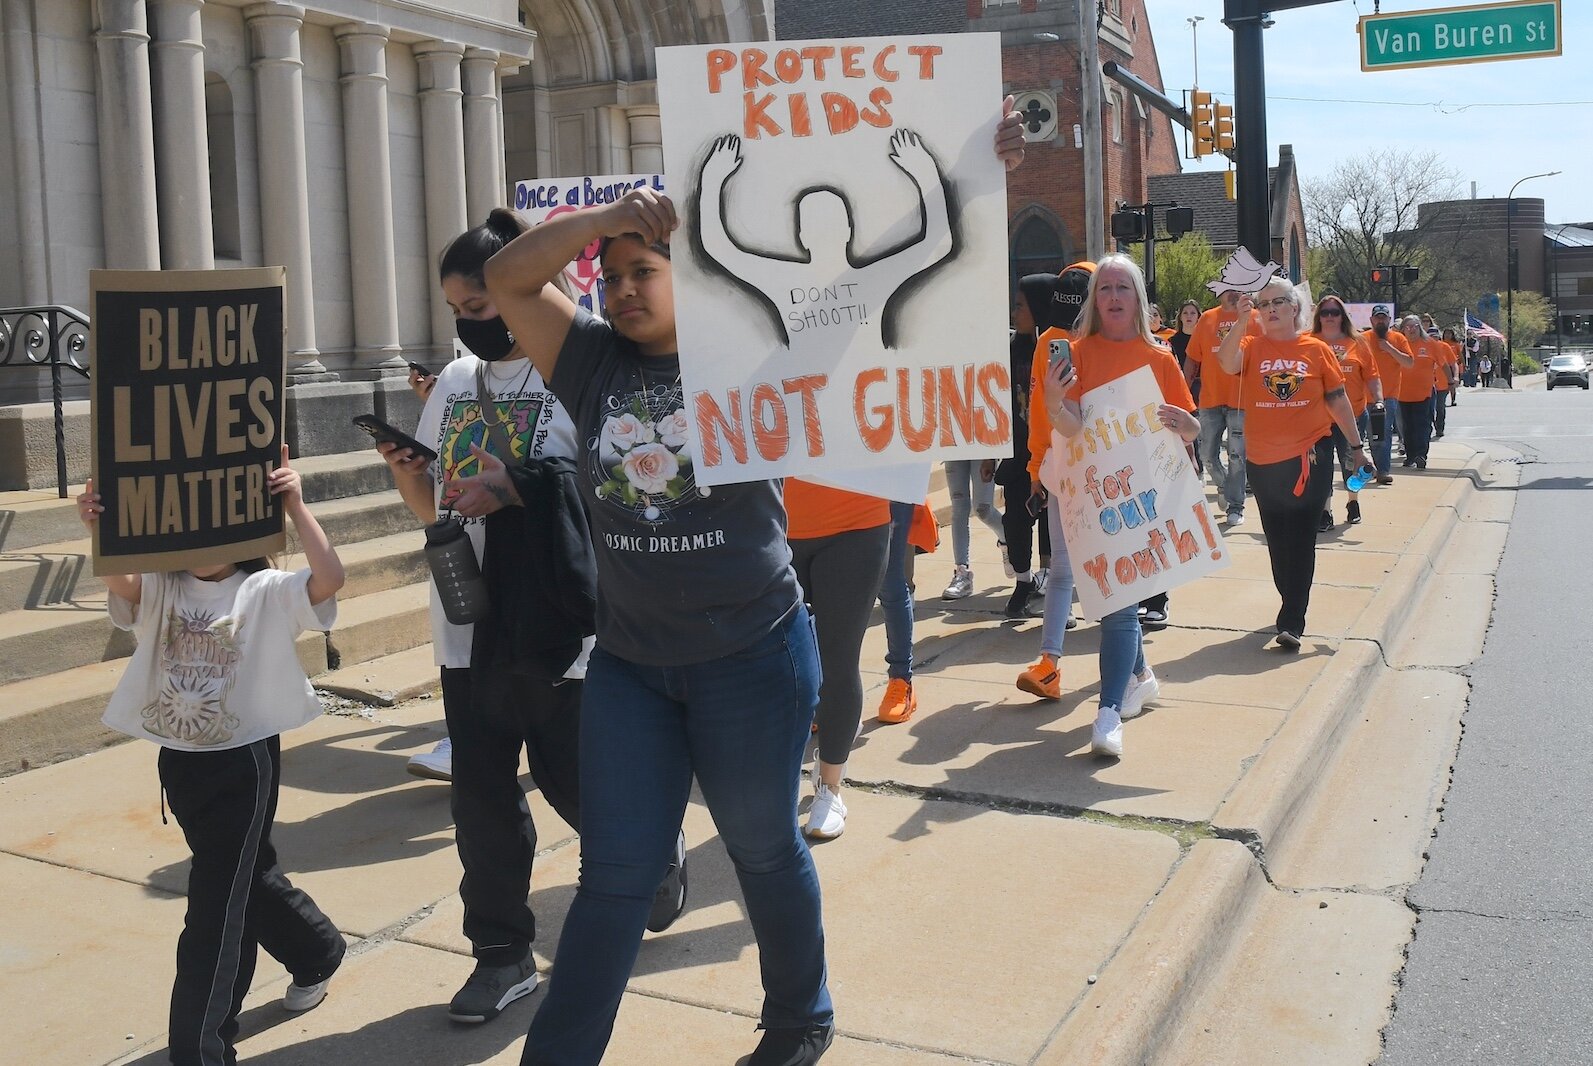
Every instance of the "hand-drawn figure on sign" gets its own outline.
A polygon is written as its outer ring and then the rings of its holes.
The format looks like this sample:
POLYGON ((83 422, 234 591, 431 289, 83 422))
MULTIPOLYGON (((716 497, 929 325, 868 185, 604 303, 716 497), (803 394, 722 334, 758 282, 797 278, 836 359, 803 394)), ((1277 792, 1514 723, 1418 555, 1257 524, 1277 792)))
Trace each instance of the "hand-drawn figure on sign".
POLYGON ((891 159, 918 187, 920 224, 916 234, 876 255, 862 258, 852 247, 855 231, 851 205, 843 191, 824 184, 798 192, 795 204, 796 254, 750 248, 730 234, 725 218, 730 197, 729 179, 742 165, 741 138, 730 134, 716 139, 703 162, 698 183, 692 237, 703 257, 759 301, 770 317, 782 345, 789 349, 843 350, 859 339, 872 350, 898 347, 897 319, 905 302, 935 268, 952 259, 957 247, 955 206, 940 166, 918 135, 904 128, 890 138, 891 159))
POLYGON ((1283 272, 1282 266, 1269 260, 1266 264, 1260 264, 1247 249, 1241 246, 1233 253, 1225 264, 1220 279, 1206 283, 1209 290, 1219 296, 1228 291, 1256 294, 1275 276, 1283 272))

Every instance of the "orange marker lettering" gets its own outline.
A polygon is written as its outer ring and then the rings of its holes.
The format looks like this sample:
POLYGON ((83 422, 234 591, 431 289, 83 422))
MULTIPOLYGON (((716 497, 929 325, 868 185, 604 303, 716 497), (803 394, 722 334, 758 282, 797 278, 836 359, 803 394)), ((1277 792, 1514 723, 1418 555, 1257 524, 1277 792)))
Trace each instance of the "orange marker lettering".
POLYGON ((896 45, 889 45, 880 51, 873 62, 873 70, 876 77, 885 82, 893 82, 899 79, 899 73, 887 66, 887 61, 897 50, 896 45))
POLYGON ((870 386, 883 383, 888 379, 885 368, 875 367, 859 373, 854 383, 854 416, 862 442, 872 452, 881 452, 888 447, 894 434, 894 410, 890 404, 878 405, 867 409, 865 393, 870 386))
POLYGON ((933 80, 935 76, 934 71, 935 59, 944 52, 942 47, 933 45, 914 45, 907 49, 909 54, 920 58, 919 73, 920 80, 933 80))
POLYGON ((707 56, 707 68, 709 89, 710 93, 716 94, 721 91, 723 75, 733 69, 736 63, 736 58, 733 52, 725 49, 712 49, 707 56))
POLYGON ((766 132, 771 136, 779 136, 785 131, 765 113, 777 98, 772 93, 766 94, 759 100, 753 92, 747 92, 744 98, 744 137, 749 140, 756 140, 760 138, 760 132, 766 132))

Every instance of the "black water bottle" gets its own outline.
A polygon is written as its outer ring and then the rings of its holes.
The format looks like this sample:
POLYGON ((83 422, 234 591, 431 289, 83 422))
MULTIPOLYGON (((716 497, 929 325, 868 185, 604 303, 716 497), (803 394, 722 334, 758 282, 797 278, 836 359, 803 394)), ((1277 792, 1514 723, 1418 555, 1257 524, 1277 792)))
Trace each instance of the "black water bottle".
POLYGON ((426 545, 424 553, 436 587, 444 614, 448 621, 457 625, 471 624, 485 617, 489 609, 488 591, 480 570, 473 546, 461 519, 446 515, 426 528, 426 545))

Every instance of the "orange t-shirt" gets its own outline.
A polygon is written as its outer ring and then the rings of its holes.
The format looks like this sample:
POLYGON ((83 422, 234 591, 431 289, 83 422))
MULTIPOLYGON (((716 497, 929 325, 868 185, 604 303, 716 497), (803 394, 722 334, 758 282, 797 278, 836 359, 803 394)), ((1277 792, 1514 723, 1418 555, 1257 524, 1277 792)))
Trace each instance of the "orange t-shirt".
POLYGON ((1257 464, 1272 464, 1300 457, 1331 431, 1332 418, 1324 401, 1325 394, 1344 386, 1344 376, 1332 349, 1317 337, 1307 334, 1283 342, 1257 334, 1242 340, 1243 368, 1238 387, 1240 404, 1245 412, 1246 456, 1257 464))
POLYGON ((1449 352, 1442 362, 1447 372, 1447 378, 1440 378, 1435 385, 1441 390, 1447 390, 1460 380, 1460 347, 1457 342, 1441 341, 1442 346, 1449 352))
POLYGON ((1381 375, 1375 358, 1364 340, 1357 335, 1346 338, 1330 339, 1319 334, 1313 334, 1333 351, 1338 360, 1347 396, 1357 417, 1364 412, 1370 399, 1369 385, 1373 380, 1380 381, 1381 375))
MULTIPOLYGON (((1186 351, 1186 359, 1200 366, 1200 409, 1238 406, 1236 390, 1237 379, 1222 368, 1216 356, 1222 342, 1237 321, 1238 315, 1219 306, 1202 313, 1193 332, 1186 351)), ((1259 335, 1258 316, 1253 313, 1245 336, 1259 335)))
MULTIPOLYGON (((1375 332, 1367 329, 1360 336, 1375 359, 1383 385, 1385 398, 1398 399, 1398 391, 1401 374, 1404 368, 1395 358, 1384 351, 1375 332)), ((1393 347, 1408 355, 1411 354, 1410 344, 1403 334, 1396 330, 1390 328, 1386 338, 1393 347)))
POLYGON ((1072 339, 1072 333, 1059 327, 1050 327, 1038 336, 1032 363, 1028 419, 1029 435, 1029 460, 1027 468, 1031 482, 1039 480, 1039 469, 1050 446, 1052 428, 1044 399, 1044 383, 1050 369, 1049 342, 1054 339, 1072 339))
POLYGON ((1076 380, 1069 392, 1069 398, 1077 400, 1085 393, 1133 372, 1141 367, 1149 367, 1156 378, 1165 402, 1193 412, 1195 404, 1187 383, 1170 351, 1159 345, 1152 345, 1137 337, 1127 341, 1113 341, 1097 334, 1075 341, 1073 345, 1076 380))
POLYGON ((814 539, 857 530, 876 528, 891 521, 889 500, 792 478, 786 478, 784 488, 784 497, 788 518, 788 540, 814 539))
POLYGON ((1442 365, 1448 355, 1448 346, 1442 342, 1430 339, 1422 339, 1410 344, 1410 350, 1415 362, 1411 368, 1401 368, 1397 397, 1401 403, 1422 401, 1430 397, 1443 378, 1442 365))

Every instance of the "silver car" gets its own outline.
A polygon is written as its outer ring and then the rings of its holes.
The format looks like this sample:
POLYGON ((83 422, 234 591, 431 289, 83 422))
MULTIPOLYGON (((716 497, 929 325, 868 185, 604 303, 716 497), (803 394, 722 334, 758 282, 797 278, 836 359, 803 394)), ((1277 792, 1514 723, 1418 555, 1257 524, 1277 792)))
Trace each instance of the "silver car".
POLYGON ((1589 389, 1589 366, 1582 354, 1570 353, 1554 356, 1548 363, 1546 369, 1546 388, 1551 390, 1558 385, 1576 385, 1585 390, 1589 389))

